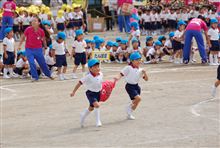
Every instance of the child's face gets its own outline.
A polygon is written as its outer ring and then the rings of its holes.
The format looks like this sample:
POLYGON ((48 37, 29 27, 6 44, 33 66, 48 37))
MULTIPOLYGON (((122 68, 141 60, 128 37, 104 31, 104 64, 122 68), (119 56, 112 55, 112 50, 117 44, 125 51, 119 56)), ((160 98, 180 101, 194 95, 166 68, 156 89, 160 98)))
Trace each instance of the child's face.
POLYGON ((14 32, 12 31, 8 33, 8 37, 10 37, 10 38, 14 36, 14 32))
POLYGON ((100 69, 99 64, 95 65, 92 67, 88 69, 94 74, 97 75, 100 71, 100 69))
POLYGON ((87 47, 91 47, 91 43, 87 43, 87 47))
POLYGON ((81 35, 77 36, 77 40, 81 41, 81 39, 82 41, 84 37, 82 33, 81 35))
POLYGON ((99 45, 102 47, 106 44, 104 42, 99 45))
POLYGON ((106 49, 109 50, 111 49, 111 46, 106 46, 106 49))
POLYGON ((133 48, 138 48, 138 42, 135 42, 132 44, 133 48))
POLYGON ((93 42, 91 45, 92 48, 95 48, 95 44, 93 42))
POLYGON ((216 23, 212 23, 211 26, 212 28, 216 29, 218 26, 218 24, 216 23))
POLYGON ((141 59, 136 59, 138 60, 133 60, 132 63, 135 67, 139 67, 141 63, 141 59))
POLYGON ((153 46, 153 40, 149 40, 147 43, 147 46, 153 46))
POLYGON ((124 49, 126 48, 126 45, 125 44, 121 44, 121 48, 124 49))
POLYGON ((64 40, 60 38, 58 38, 57 41, 58 43, 62 43, 64 40))
POLYGON ((118 47, 117 46, 113 46, 112 50, 113 48, 113 51, 117 51, 118 47))
POLYGON ((50 52, 51 57, 55 56, 55 50, 53 49, 51 49, 50 52))
POLYGON ((156 45, 155 48, 157 50, 158 50, 162 47, 160 46, 156 45))
POLYGON ((26 62, 27 61, 27 57, 23 56, 22 57, 23 61, 26 62))
POLYGON ((167 40, 162 40, 162 44, 164 45, 166 41, 167 40))
POLYGON ((185 25, 181 25, 179 28, 180 31, 183 31, 185 29, 185 25))

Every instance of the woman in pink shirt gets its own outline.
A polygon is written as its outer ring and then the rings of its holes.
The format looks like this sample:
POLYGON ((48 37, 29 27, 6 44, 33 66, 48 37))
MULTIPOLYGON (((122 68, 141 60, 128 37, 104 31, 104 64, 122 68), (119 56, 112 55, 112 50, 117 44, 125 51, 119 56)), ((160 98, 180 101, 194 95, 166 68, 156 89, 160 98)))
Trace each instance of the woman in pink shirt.
POLYGON ((201 16, 197 17, 199 18, 195 18, 191 20, 188 24, 186 28, 185 35, 185 42, 183 50, 183 62, 187 65, 190 59, 191 48, 192 40, 193 36, 195 38, 199 49, 200 55, 202 59, 202 63, 207 63, 207 56, 206 52, 203 38, 201 30, 202 31, 203 29, 205 34, 206 40, 208 45, 210 45, 208 38, 208 33, 207 35, 208 28, 205 22, 201 19, 199 19, 203 17, 201 16))
POLYGON ((26 43, 25 45, 26 53, 30 67, 31 77, 32 75, 32 81, 37 81, 39 78, 36 67, 35 62, 35 58, 37 62, 45 75, 50 78, 53 79, 45 61, 45 59, 43 53, 42 45, 44 45, 44 48, 47 48, 45 37, 45 33, 44 33, 43 29, 39 28, 41 23, 39 18, 36 17, 32 19, 31 26, 27 28, 24 32, 24 34, 21 38, 20 43, 18 48, 20 51, 21 47, 21 46, 25 39, 26 37, 26 43))
POLYGON ((4 40, 3 39, 5 36, 4 30, 8 27, 13 27, 13 22, 14 12, 16 9, 16 3, 15 5, 14 0, 6 0, 8 1, 4 3, 3 6, 3 14, 2 23, 2 27, 0 33, 0 40, 4 40))

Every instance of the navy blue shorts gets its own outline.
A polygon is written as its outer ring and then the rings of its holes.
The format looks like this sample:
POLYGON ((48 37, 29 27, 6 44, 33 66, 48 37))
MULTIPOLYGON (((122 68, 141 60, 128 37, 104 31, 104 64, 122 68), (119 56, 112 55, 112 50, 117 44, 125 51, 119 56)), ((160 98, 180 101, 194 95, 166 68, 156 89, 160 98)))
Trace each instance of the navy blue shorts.
POLYGON ((212 45, 210 49, 210 51, 220 51, 220 43, 217 39, 216 41, 212 40, 211 41, 211 45, 212 45))
POLYGON ((57 30, 62 31, 66 30, 65 29, 65 27, 64 23, 58 23, 57 26, 57 30))
POLYGON ((217 79, 220 80, 220 66, 219 64, 217 71, 217 79))
POLYGON ((13 72, 19 75, 22 75, 22 73, 24 69, 23 67, 21 68, 16 67, 13 71, 15 71, 13 72))
POLYGON ((30 26, 28 25, 23 25, 22 28, 22 32, 23 32, 30 26))
POLYGON ((66 55, 56 55, 56 66, 58 67, 67 66, 66 55))
POLYGON ((87 90, 86 93, 86 95, 89 101, 91 107, 94 107, 93 103, 95 102, 99 102, 100 100, 100 92, 93 92, 89 90, 87 90))
POLYGON ((77 27, 81 27, 83 23, 82 20, 83 19, 74 19, 73 21, 73 25, 77 27))
POLYGON ((145 22, 144 25, 144 29, 146 30, 150 30, 151 28, 151 23, 149 22, 145 22))
POLYGON ((13 32, 15 33, 20 31, 20 30, 18 25, 14 25, 13 28, 13 32))
POLYGON ((175 20, 168 20, 169 28, 176 29, 177 25, 175 24, 177 24, 175 20))
POLYGON ((3 55, 3 64, 6 65, 13 65, 15 62, 15 57, 14 52, 12 52, 6 51, 8 56, 7 60, 3 55))
POLYGON ((157 29, 162 29, 162 25, 161 22, 157 22, 157 29))
POLYGON ((133 100, 136 98, 133 98, 141 94, 141 89, 138 84, 129 84, 127 83, 125 87, 126 90, 131 100, 133 100))
POLYGON ((180 43, 182 42, 174 41, 173 42, 173 47, 174 51, 177 51, 184 48, 183 47, 182 45, 184 45, 180 43))
POLYGON ((70 20, 67 26, 67 28, 73 28, 74 27, 74 23, 73 20, 70 20))
POLYGON ((86 63, 86 53, 84 52, 82 53, 75 53, 75 59, 74 64, 77 65, 81 65, 79 64, 85 65, 86 63))
POLYGON ((156 30, 157 29, 157 25, 156 22, 151 22, 151 27, 150 25, 151 30, 156 30))

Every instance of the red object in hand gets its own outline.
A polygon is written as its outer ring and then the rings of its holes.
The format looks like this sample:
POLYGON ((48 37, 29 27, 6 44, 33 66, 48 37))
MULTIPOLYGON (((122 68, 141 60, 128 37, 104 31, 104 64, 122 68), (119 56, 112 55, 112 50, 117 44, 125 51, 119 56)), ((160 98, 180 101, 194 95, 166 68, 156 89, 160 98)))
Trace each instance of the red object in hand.
POLYGON ((100 95, 100 100, 101 102, 105 102, 110 96, 113 89, 115 87, 116 81, 108 81, 108 80, 102 83, 102 89, 100 95))

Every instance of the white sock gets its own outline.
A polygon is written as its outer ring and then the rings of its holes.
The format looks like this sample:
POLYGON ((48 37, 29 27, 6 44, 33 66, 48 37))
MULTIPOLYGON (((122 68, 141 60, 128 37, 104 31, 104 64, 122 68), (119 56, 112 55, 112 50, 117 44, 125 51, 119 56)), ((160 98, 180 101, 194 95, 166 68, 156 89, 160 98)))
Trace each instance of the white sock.
POLYGON ((85 109, 81 114, 81 124, 83 124, 86 117, 89 115, 90 111, 87 109, 85 109))
POLYGON ((129 103, 128 107, 127 108, 127 114, 130 115, 131 115, 133 111, 132 107, 132 103, 129 103))
POLYGON ((209 57, 210 64, 213 64, 214 62, 213 54, 210 54, 209 57))
POLYGON ((3 72, 4 74, 4 76, 6 76, 8 72, 8 68, 4 68, 3 72))
POLYGON ((213 62, 217 64, 218 62, 218 55, 216 53, 214 56, 213 62))
POLYGON ((8 69, 11 77, 13 74, 13 68, 8 68, 8 69))
POLYGON ((99 108, 95 108, 94 110, 96 118, 96 123, 98 124, 100 121, 100 109, 99 108))

